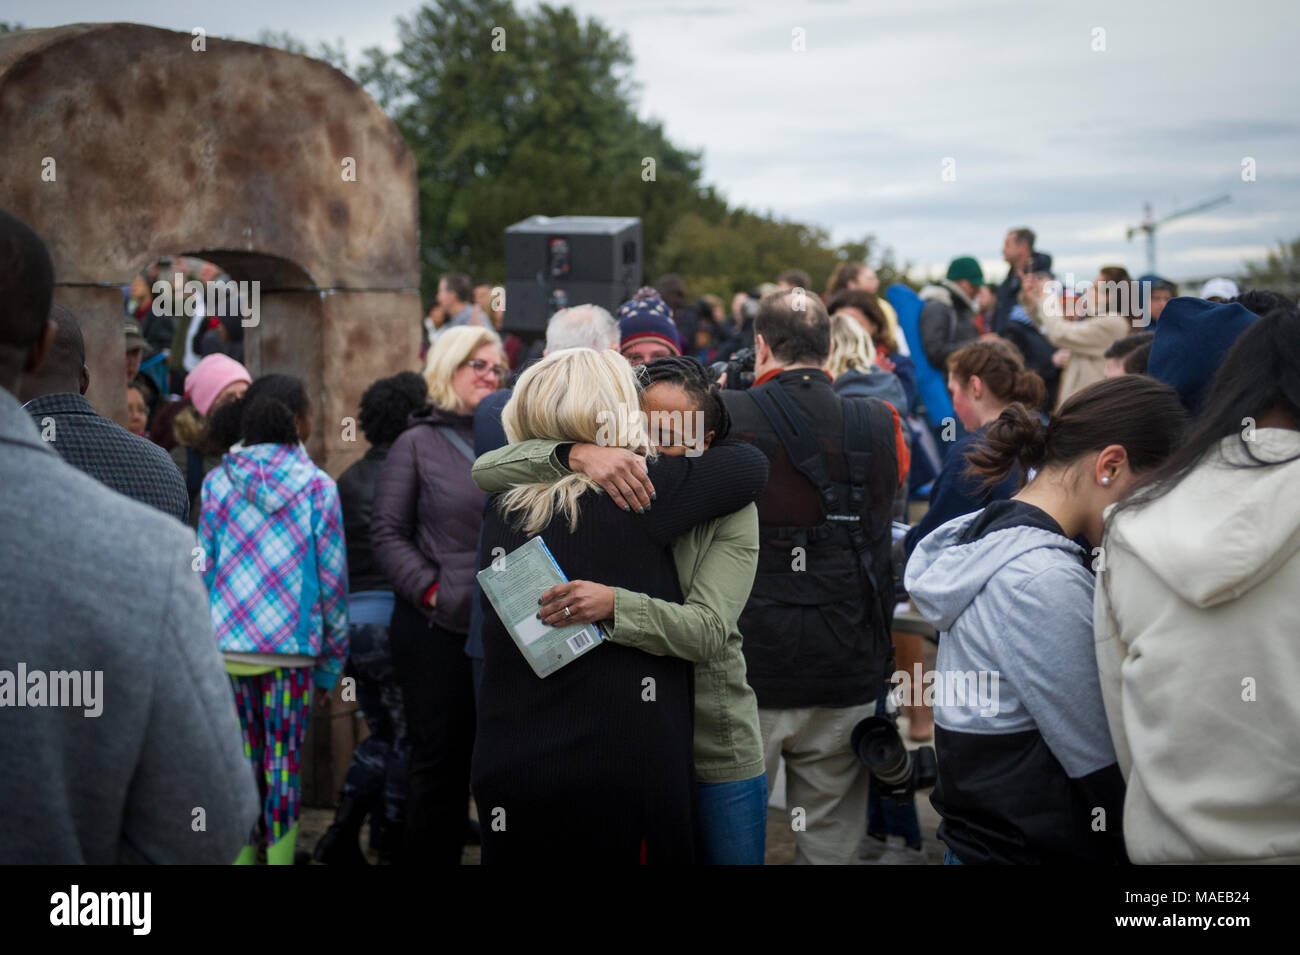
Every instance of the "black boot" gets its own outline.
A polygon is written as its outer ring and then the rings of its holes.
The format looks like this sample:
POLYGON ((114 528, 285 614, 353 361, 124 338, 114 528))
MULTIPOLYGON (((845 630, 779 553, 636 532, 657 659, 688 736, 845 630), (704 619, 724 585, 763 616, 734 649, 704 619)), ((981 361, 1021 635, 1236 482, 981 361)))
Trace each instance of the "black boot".
POLYGON ((342 798, 334 822, 317 843, 314 854, 315 860, 321 864, 346 866, 369 864, 359 845, 359 834, 369 805, 345 794, 342 798))

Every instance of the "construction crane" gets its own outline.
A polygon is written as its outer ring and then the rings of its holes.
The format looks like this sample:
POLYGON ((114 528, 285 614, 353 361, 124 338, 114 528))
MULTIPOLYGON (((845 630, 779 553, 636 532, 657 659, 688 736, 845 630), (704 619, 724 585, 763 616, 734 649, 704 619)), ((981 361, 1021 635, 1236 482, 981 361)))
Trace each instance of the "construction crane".
POLYGON ((1146 244, 1147 274, 1156 274, 1156 258, 1155 235, 1157 229, 1172 220, 1209 209, 1230 201, 1230 195, 1225 194, 1196 205, 1168 215, 1157 221, 1153 215, 1151 203, 1144 203, 1144 219, 1139 225, 1127 228, 1127 238, 1130 242, 1137 232, 1146 232, 1146 244))

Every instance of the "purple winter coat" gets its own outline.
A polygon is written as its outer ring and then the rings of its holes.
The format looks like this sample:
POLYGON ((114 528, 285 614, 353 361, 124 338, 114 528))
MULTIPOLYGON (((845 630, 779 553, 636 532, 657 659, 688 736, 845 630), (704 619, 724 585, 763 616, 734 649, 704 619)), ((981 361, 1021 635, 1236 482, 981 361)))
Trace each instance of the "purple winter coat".
POLYGON ((456 633, 467 634, 477 563, 477 549, 482 520, 484 495, 471 478, 472 462, 452 443, 439 425, 450 425, 469 447, 473 448, 472 417, 429 406, 410 415, 407 429, 394 442, 375 484, 371 525, 371 545, 376 563, 391 582, 396 593, 423 611, 432 623, 456 633), (423 596, 436 581, 439 585, 436 606, 431 610, 423 605, 423 596))

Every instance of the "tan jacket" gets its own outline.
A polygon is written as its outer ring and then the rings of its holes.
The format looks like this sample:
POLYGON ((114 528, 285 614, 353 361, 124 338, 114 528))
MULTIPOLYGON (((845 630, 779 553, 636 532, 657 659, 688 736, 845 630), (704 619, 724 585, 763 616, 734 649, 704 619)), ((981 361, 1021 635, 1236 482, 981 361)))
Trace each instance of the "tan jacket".
POLYGON ((1105 315, 1071 321, 1063 317, 1044 313, 1042 317, 1042 331, 1054 346, 1070 350, 1069 363, 1062 369, 1056 408, 1073 394, 1105 377, 1105 352, 1113 342, 1131 333, 1131 321, 1125 317, 1114 315, 1105 315))
MULTIPOLYGON (((1127 850, 1134 863, 1300 862, 1300 585, 1300 459, 1300 432, 1266 427, 1256 431, 1249 447, 1255 458, 1268 461, 1293 460, 1269 467, 1228 467, 1216 452, 1151 505, 1108 516, 1103 569, 1098 575, 1093 620, 1102 697, 1120 768, 1127 781, 1123 823, 1127 850)), ((1219 448, 1244 462, 1242 437, 1234 433, 1219 448)))

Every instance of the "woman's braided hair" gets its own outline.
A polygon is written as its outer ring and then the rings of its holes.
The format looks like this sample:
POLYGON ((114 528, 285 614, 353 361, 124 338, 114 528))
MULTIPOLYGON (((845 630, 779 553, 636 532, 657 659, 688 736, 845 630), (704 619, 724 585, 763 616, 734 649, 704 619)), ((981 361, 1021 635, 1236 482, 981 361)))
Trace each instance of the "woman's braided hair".
POLYGON ((715 443, 725 440, 731 429, 731 418, 721 396, 721 391, 705 366, 692 356, 666 356, 644 363, 636 368, 638 383, 643 391, 654 385, 663 383, 675 385, 684 389, 692 401, 704 414, 704 432, 713 431, 715 443))

